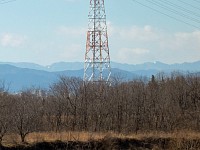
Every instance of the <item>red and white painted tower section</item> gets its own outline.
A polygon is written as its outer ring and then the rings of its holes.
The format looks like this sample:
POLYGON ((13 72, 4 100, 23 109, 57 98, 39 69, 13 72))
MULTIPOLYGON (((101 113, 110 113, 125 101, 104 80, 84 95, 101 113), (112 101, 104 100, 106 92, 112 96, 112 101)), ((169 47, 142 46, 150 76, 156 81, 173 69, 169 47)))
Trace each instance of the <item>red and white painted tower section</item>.
POLYGON ((104 0, 90 0, 90 9, 88 17, 89 21, 88 26, 87 38, 86 47, 85 57, 84 74, 84 81, 87 82, 106 82, 110 83, 111 70, 110 63, 110 59, 108 41, 108 37, 106 19, 104 0))

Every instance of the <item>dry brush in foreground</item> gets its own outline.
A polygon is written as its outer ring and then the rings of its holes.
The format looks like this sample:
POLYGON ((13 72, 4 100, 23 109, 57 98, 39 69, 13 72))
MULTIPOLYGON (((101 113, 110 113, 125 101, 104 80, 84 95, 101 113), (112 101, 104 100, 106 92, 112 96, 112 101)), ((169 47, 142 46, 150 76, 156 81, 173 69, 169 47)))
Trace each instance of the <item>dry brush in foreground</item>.
POLYGON ((165 133, 143 133, 126 135, 113 133, 99 133, 77 132, 70 132, 52 133, 54 132, 48 133, 31 133, 27 138, 27 143, 21 143, 20 138, 15 135, 10 135, 6 136, 4 143, 5 148, 3 145, 0 149, 3 150, 11 149, 16 150, 20 149, 29 150, 55 150, 82 149, 82 150, 89 149, 94 150, 92 149, 111 150, 109 149, 118 150, 124 149, 143 150, 158 150, 162 149, 171 150, 193 150, 200 149, 200 134, 191 132, 181 131, 183 132, 165 133))

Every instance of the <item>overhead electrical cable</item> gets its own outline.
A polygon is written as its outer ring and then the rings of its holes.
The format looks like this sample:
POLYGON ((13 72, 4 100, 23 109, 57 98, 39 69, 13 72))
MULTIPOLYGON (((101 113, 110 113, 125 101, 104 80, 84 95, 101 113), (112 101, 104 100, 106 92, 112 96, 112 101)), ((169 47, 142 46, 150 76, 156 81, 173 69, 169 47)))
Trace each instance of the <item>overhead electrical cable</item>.
POLYGON ((171 2, 167 0, 159 0, 162 2, 168 5, 178 9, 191 15, 195 15, 194 16, 200 17, 200 14, 197 13, 187 9, 183 7, 171 2))
POLYGON ((177 10, 162 4, 163 3, 156 2, 153 0, 145 0, 148 2, 151 4, 152 4, 157 7, 160 8, 164 9, 170 12, 180 16, 186 18, 191 21, 198 23, 200 23, 200 20, 196 19, 196 18, 189 16, 179 11, 177 11, 177 10))
POLYGON ((142 6, 152 10, 156 12, 166 16, 177 21, 188 25, 189 26, 199 29, 200 29, 200 26, 195 25, 190 23, 183 20, 170 15, 159 10, 149 6, 140 2, 136 0, 131 0, 131 1, 136 3, 142 6))
POLYGON ((182 0, 177 0, 180 2, 186 5, 187 6, 189 6, 195 9, 196 9, 200 10, 200 7, 195 6, 182 0))
POLYGON ((196 0, 192 0, 199 3, 200 3, 200 1, 196 0))

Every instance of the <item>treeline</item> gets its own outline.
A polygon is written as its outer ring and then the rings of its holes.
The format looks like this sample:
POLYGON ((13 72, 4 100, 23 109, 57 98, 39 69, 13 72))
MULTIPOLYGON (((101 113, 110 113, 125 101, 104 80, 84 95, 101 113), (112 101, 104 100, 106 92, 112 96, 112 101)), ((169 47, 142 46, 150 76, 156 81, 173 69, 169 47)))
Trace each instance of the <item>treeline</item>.
POLYGON ((38 89, 30 89, 22 91, 20 94, 11 94, 6 91, 4 86, 2 86, 0 94, 0 143, 6 134, 14 133, 20 135, 22 142, 24 142, 27 134, 34 132, 46 132, 53 131, 57 132, 64 131, 81 131, 102 132, 106 132, 110 131, 122 133, 132 133, 158 131, 169 132, 180 130, 188 130, 199 131, 200 127, 200 76, 197 74, 189 74, 185 75, 178 73, 173 73, 169 76, 160 73, 148 80, 144 78, 125 82, 119 78, 114 78, 111 86, 103 83, 93 84, 84 84, 82 79, 70 77, 60 77, 58 81, 51 86, 49 91, 46 91, 38 89))

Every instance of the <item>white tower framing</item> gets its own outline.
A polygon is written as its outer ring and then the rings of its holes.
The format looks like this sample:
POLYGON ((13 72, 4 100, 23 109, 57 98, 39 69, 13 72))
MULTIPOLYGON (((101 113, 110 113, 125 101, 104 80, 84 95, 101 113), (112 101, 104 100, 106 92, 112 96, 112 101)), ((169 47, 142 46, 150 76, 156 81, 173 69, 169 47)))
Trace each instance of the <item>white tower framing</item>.
POLYGON ((110 64, 109 48, 108 43, 108 38, 106 20, 106 16, 105 9, 104 0, 90 0, 90 9, 88 17, 89 19, 87 36, 86 49, 85 55, 84 76, 84 81, 87 82, 110 82, 111 69, 110 64))

